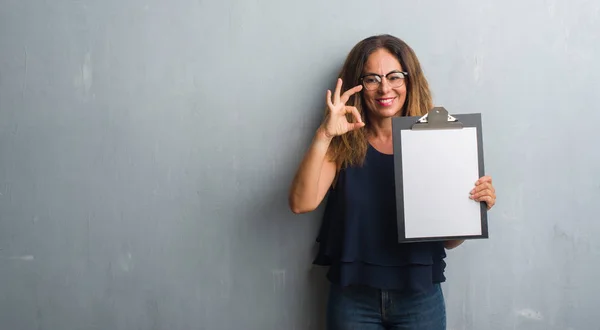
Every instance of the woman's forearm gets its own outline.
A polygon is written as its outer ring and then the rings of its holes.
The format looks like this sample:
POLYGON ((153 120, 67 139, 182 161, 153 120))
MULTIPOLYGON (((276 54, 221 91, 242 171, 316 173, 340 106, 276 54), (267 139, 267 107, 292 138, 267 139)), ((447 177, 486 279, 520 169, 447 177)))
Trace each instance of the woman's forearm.
POLYGON ((452 249, 457 247, 463 243, 465 241, 463 240, 451 240, 443 242, 446 249, 452 249))
POLYGON ((331 140, 320 128, 316 133, 310 146, 306 152, 294 178, 289 193, 289 205, 291 210, 295 213, 303 213, 311 211, 318 207, 334 178, 336 169, 334 163, 327 161, 326 157, 331 140))

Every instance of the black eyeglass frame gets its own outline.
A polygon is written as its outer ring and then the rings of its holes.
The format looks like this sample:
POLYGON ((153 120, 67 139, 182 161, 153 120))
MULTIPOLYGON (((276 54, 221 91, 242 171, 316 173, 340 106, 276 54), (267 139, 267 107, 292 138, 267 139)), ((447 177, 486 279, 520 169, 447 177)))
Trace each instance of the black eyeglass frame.
POLYGON ((384 76, 376 74, 367 74, 360 77, 360 81, 363 86, 366 90, 366 87, 363 80, 366 77, 373 76, 377 77, 379 86, 383 81, 383 77, 385 77, 387 80, 389 75, 394 74, 400 73, 401 74, 404 76, 403 79, 404 80, 409 76, 408 72, 404 71, 395 70, 388 73, 384 76))

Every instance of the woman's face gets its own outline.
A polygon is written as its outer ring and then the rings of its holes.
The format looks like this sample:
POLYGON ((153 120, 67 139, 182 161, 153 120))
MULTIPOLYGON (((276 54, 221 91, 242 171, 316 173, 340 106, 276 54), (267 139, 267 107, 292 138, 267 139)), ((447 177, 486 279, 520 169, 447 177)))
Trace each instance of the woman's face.
MULTIPOLYGON (((381 82, 374 90, 368 90, 363 83, 363 98, 369 113, 373 116, 384 118, 398 116, 405 102, 407 93, 405 80, 402 74, 392 72, 400 72, 404 71, 397 58, 385 49, 381 48, 372 53, 369 57, 364 67, 363 76, 374 74, 381 76, 381 82), (397 88, 392 85, 399 85, 397 88)), ((377 77, 373 76, 369 76, 364 78, 363 82, 370 82, 377 86, 377 77)))

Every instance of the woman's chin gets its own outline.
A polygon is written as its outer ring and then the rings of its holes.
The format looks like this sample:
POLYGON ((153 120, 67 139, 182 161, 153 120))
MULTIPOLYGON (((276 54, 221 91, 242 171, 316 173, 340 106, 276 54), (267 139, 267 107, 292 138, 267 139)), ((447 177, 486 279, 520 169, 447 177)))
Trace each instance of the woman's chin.
POLYGON ((387 118, 396 117, 400 115, 401 113, 401 109, 388 107, 379 107, 374 111, 373 111, 376 117, 383 118, 387 118))

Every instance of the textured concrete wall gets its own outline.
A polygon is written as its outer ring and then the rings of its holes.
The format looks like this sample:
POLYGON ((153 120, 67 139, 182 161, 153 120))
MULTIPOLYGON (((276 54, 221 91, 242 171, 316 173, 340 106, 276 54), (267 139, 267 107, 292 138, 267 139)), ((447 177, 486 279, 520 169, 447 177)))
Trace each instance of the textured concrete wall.
POLYGON ((449 329, 595 329, 599 265, 599 233, 600 162, 598 121, 600 3, 580 0, 564 1, 293 1, 33 1, 1 0, 0 5, 0 323, 1 329, 319 329, 322 321, 326 289, 323 270, 310 267, 321 211, 296 217, 287 210, 286 197, 289 182, 322 114, 326 88, 333 88, 336 74, 351 46, 371 34, 390 33, 405 39, 417 52, 433 90, 436 103, 455 113, 483 113, 486 168, 495 181, 499 202, 490 216, 490 240, 468 242, 449 253, 446 290, 449 329))

